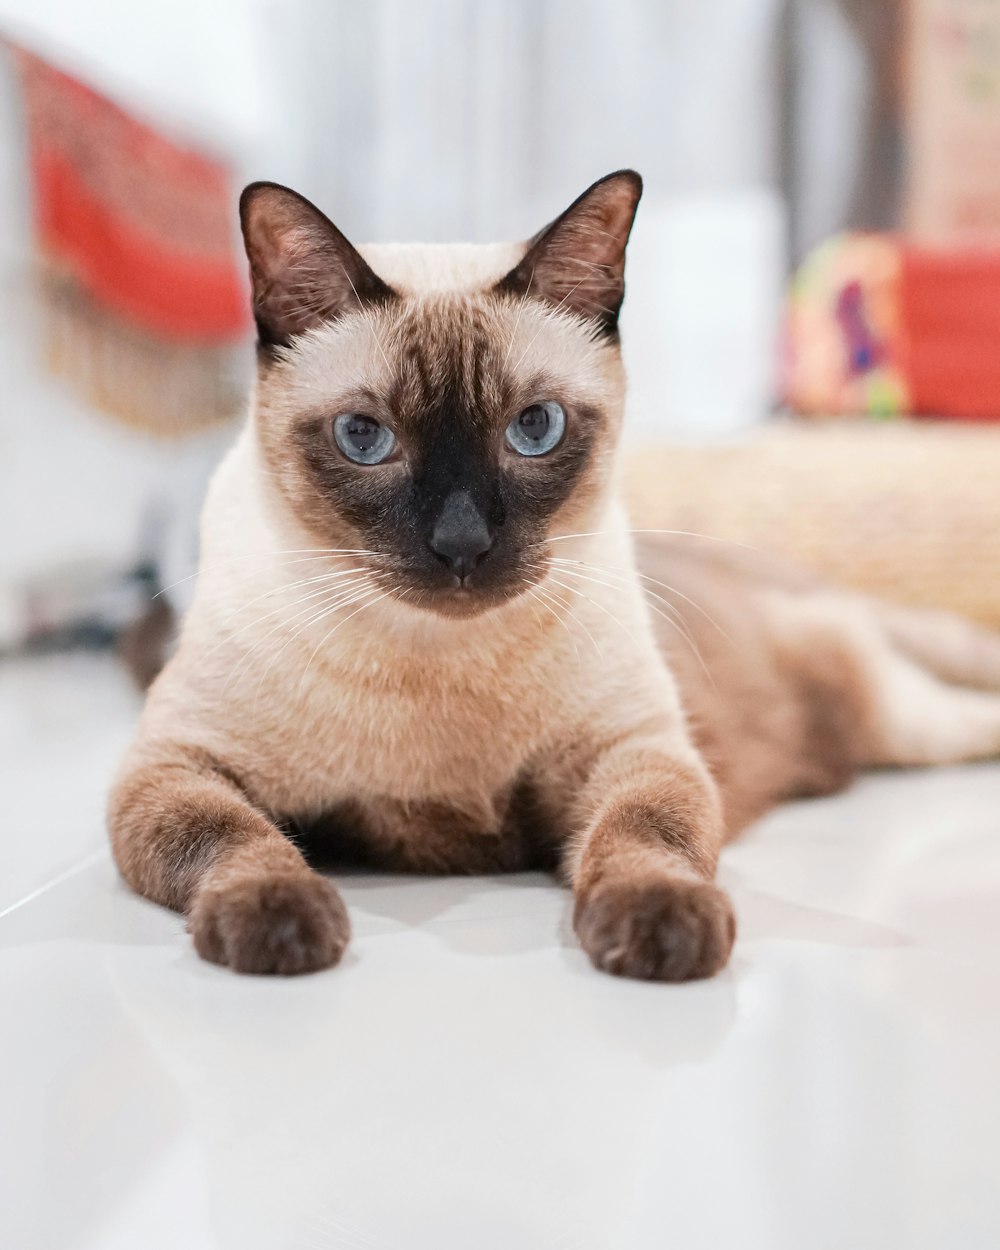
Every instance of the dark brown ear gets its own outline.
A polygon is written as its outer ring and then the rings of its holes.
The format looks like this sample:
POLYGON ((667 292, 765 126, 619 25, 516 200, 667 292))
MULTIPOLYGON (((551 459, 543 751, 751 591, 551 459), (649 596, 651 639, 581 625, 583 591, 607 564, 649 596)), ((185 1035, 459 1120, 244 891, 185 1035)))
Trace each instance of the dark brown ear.
POLYGON ((381 280, 333 223, 305 198, 278 184, 256 181, 245 188, 240 199, 240 218, 251 275, 253 311, 262 348, 285 345, 294 336, 368 303, 386 302, 395 292, 381 280))
POLYGON ((624 169, 600 179, 529 243, 525 257, 498 285, 497 289, 515 295, 529 294, 599 322, 604 331, 614 334, 624 294, 625 250, 642 190, 642 178, 634 171, 624 169))

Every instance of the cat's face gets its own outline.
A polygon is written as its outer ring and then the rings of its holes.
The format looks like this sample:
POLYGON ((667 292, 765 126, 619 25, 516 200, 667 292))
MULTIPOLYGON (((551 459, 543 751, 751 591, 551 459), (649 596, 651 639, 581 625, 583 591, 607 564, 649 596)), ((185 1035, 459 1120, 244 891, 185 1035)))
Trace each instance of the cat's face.
POLYGON ((246 189, 241 205, 260 339, 257 420, 265 466, 285 501, 319 546, 358 551, 357 562, 400 600, 447 615, 472 615, 517 596, 545 575, 549 539, 594 525, 606 496, 624 396, 616 323, 622 299, 625 247, 642 185, 637 175, 624 171, 599 182, 529 244, 509 249, 368 249, 370 265, 320 212, 292 192, 264 183, 246 189))

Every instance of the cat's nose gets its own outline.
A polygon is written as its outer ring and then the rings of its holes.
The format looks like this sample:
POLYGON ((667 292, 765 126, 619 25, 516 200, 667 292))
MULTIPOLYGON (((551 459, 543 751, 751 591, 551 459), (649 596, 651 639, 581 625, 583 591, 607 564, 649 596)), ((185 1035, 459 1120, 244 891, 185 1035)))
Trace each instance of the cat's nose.
POLYGON ((493 539, 486 521, 467 492, 460 489, 449 495, 429 539, 429 546, 434 553, 463 582, 492 547, 493 539))

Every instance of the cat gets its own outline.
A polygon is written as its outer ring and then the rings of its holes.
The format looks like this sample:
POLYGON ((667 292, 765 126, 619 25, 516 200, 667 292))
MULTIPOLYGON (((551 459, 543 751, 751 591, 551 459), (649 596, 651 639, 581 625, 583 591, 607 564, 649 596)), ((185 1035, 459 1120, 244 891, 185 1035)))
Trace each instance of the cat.
POLYGON ((613 974, 671 982, 711 976, 727 965, 736 933, 733 905, 713 879, 723 842, 783 798, 835 792, 864 766, 946 762, 997 754, 1000 732, 1000 639, 954 616, 891 606, 816 583, 748 551, 691 536, 647 536, 635 546, 618 492, 616 464, 625 393, 618 329, 627 244, 643 183, 627 169, 600 179, 526 245, 355 246, 308 200, 271 182, 244 190, 241 211, 258 336, 258 370, 250 420, 213 478, 203 512, 201 575, 174 654, 154 683, 108 807, 112 847, 123 878, 142 895, 185 913, 199 955, 243 973, 298 974, 336 965, 349 942, 350 921, 335 884, 306 858, 325 854, 399 871, 449 874, 555 869, 572 888, 574 931, 594 966, 613 974))

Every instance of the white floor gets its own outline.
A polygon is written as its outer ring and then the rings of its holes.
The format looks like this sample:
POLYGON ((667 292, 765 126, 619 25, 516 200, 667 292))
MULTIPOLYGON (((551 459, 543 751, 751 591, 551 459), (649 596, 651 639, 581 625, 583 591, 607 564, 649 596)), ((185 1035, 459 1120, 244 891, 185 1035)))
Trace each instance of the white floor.
POLYGON ((844 798, 787 807, 726 853, 722 877, 736 898, 741 935, 730 971, 712 982, 677 988, 620 982, 592 972, 570 935, 568 897, 541 877, 428 881, 356 876, 343 882, 357 936, 345 965, 327 974, 285 982, 238 978, 195 959, 179 918, 130 896, 117 880, 103 843, 102 795, 138 704, 111 660, 76 656, 0 665, 0 1072, 0 1247, 16 1250, 729 1250, 997 1250, 1000 1237, 1000 765, 866 779, 844 798))

